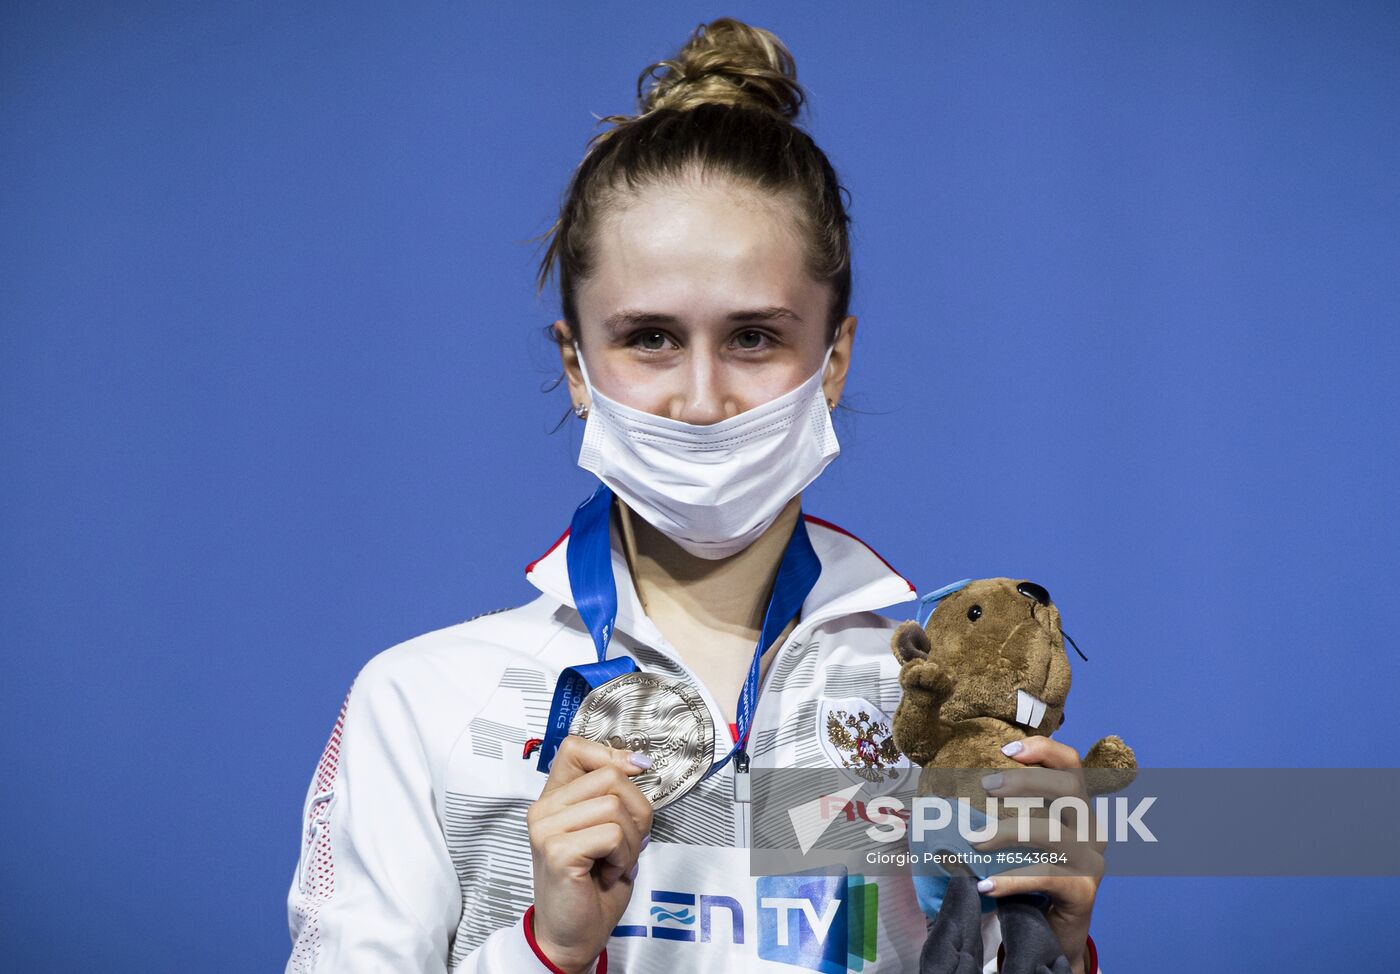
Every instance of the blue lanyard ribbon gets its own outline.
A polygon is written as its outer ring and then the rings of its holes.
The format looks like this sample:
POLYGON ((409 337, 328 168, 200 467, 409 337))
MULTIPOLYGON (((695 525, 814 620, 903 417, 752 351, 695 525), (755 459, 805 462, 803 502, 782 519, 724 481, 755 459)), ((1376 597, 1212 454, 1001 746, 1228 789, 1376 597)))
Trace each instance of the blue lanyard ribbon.
MULTIPOLYGON (((576 607, 593 639, 598 661, 564 669, 557 682, 543 742, 540 747, 538 769, 546 774, 584 696, 592 689, 612 679, 637 670, 636 662, 628 655, 606 658, 618 607, 616 581, 613 575, 609 523, 613 493, 601 483, 573 515, 566 554, 569 579, 576 607)), ((762 629, 736 709, 737 740, 733 748, 705 774, 705 778, 714 773, 745 747, 758 695, 760 662, 763 652, 778 638, 811 592, 821 572, 821 564, 811 544, 803 519, 800 514, 782 557, 764 617, 762 629)))

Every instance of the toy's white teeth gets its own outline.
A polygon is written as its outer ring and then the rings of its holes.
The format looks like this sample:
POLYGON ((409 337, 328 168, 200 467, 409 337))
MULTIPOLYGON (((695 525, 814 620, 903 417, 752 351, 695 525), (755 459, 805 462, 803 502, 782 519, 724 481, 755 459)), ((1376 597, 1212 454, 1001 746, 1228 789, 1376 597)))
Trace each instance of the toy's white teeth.
POLYGON ((1038 728, 1043 720, 1047 705, 1045 701, 1023 690, 1017 689, 1017 722, 1032 728, 1038 728))

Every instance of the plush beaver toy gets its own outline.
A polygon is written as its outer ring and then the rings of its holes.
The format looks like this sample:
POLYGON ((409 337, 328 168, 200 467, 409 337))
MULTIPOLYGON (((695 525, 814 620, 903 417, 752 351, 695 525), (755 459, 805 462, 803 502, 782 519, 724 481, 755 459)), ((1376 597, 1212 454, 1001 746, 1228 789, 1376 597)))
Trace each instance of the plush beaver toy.
MULTIPOLYGON (((900 681, 904 694, 892 720, 895 744, 922 770, 919 795, 948 793, 950 779, 956 782, 956 792, 977 807, 987 798, 979 783, 985 768, 1027 767, 1003 754, 1004 744, 1034 735, 1050 736, 1064 721, 1064 706, 1071 681, 1059 613, 1043 586, 1007 577, 956 582, 921 599, 919 620, 902 623, 892 638, 892 651, 901 664, 900 681), (960 778, 940 769, 978 769, 960 778)), ((920 974, 959 974, 982 969, 981 913, 985 905, 975 886, 978 877, 964 872, 949 879, 916 876, 922 906, 934 914, 920 960, 920 974)), ((1069 974, 1070 968, 1045 915, 1047 897, 1031 894, 986 900, 985 909, 997 908, 1006 952, 1003 974, 1069 974)), ((1091 791, 1115 790, 1129 784, 1137 766, 1133 751, 1117 736, 1107 736, 1095 743, 1082 758, 1082 766, 1120 771, 1091 791)))

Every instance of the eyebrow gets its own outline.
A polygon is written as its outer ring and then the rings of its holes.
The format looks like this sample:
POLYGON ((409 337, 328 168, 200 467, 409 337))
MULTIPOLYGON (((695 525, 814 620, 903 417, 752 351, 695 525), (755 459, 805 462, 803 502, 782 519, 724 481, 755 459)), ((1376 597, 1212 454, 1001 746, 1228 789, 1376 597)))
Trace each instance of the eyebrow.
MULTIPOLYGON (((645 325, 667 325, 676 324, 680 319, 673 315, 629 309, 617 312, 604 319, 603 327, 614 334, 645 325)), ((803 319, 790 309, 782 306, 769 306, 763 308, 735 311, 726 316, 726 320, 737 323, 759 321, 789 320, 800 323, 803 319)))

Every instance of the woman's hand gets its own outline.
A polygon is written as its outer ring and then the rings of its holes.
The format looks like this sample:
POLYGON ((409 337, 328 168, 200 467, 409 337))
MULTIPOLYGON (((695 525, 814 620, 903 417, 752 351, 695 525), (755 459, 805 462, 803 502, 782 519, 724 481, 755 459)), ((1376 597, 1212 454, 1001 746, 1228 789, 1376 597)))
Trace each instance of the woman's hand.
MULTIPOLYGON (((533 862, 534 897, 533 932, 538 948, 557 966, 569 972, 586 970, 601 953, 631 897, 638 857, 651 830, 652 806, 630 778, 645 769, 632 761, 632 753, 570 735, 561 742, 540 797, 529 807, 527 819, 533 862)), ((649 767, 645 755, 636 755, 649 767)))
MULTIPOLYGON (((992 897, 1037 891, 1048 894, 1053 901, 1046 915, 1075 974, 1083 974, 1090 919, 1104 869, 1103 842, 1076 842, 1076 822, 1072 814, 1066 817, 1059 841, 1050 842, 1047 819, 1043 814, 1030 816, 1029 844, 1016 840, 1019 816, 1001 819, 996 836, 973 846, 981 851, 1029 845, 1068 857, 1064 865, 1023 867, 994 875, 991 890, 978 889, 992 897)), ((1002 799, 1017 796, 1042 796, 1047 807, 1056 797, 1077 796, 1089 807, 1079 753, 1069 745, 1041 736, 1031 736, 1020 742, 1021 748, 1008 756, 1029 767, 1004 771, 1000 784, 985 788, 988 794, 1002 799)), ((1087 832, 1092 839, 1096 831, 1091 817, 1087 832)))

